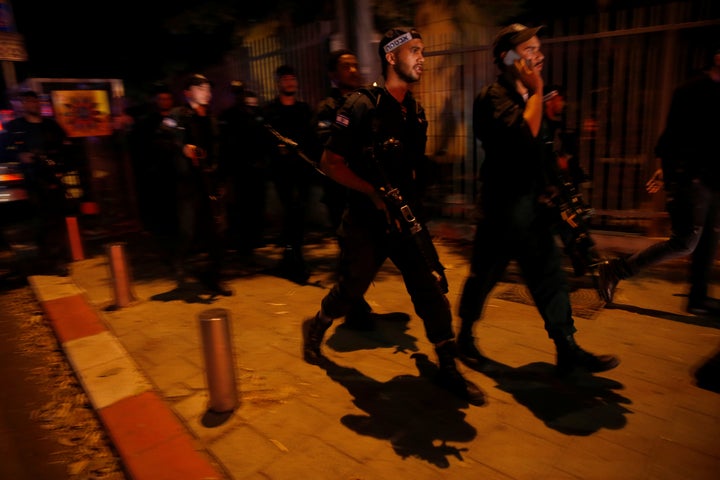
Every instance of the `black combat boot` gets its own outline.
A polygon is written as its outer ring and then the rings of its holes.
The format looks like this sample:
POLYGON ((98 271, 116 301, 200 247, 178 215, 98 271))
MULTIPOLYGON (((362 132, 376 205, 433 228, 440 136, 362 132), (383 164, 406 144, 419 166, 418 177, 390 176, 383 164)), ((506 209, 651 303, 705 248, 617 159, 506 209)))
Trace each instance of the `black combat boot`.
POLYGON ((326 323, 320 316, 320 312, 313 317, 308 319, 303 322, 303 356, 305 361, 310 364, 317 365, 321 363, 324 357, 320 349, 323 339, 325 333, 332 323, 332 321, 326 323))
POLYGON ((616 357, 612 355, 595 355, 584 350, 575 341, 574 336, 571 334, 566 336, 561 336, 554 339, 557 350, 557 373, 561 376, 569 375, 578 369, 593 373, 601 372, 613 369, 620 364, 620 360, 616 357))
POLYGON ((372 331, 376 328, 375 319, 371 308, 364 298, 357 302, 356 302, 346 315, 343 324, 344 326, 353 330, 364 331, 372 331))
POLYGON ((628 278, 633 274, 632 269, 625 258, 614 258, 602 262, 597 265, 597 269, 596 288, 601 299, 607 303, 612 303, 617 286, 620 280, 628 278))
POLYGON ((210 293, 214 295, 227 296, 233 296, 233 290, 224 283, 219 280, 210 279, 206 282, 202 283, 205 287, 210 293))
POLYGON ((479 406, 485 404, 485 397, 483 393, 477 385, 470 381, 465 379, 458 370, 456 364, 457 348, 454 340, 450 340, 435 346, 435 350, 438 357, 439 368, 436 380, 439 385, 459 397, 471 404, 479 406))
POLYGON ((213 295, 228 296, 233 296, 233 291, 225 283, 220 280, 220 274, 214 271, 210 271, 200 276, 200 282, 207 291, 213 295))
POLYGON ((310 276, 310 272, 309 272, 300 247, 294 247, 290 245, 287 245, 283 253, 283 257, 278 265, 278 269, 280 276, 299 284, 305 284, 310 276))
POLYGON ((470 367, 476 369, 481 367, 486 364, 488 359, 478 349, 475 344, 475 340, 472 334, 472 326, 468 327, 461 327, 460 331, 457 338, 457 348, 458 358, 464 363, 470 367))
POLYGON ((181 290, 189 288, 188 274, 185 268, 181 263, 177 262, 173 266, 175 278, 177 286, 177 289, 181 290))

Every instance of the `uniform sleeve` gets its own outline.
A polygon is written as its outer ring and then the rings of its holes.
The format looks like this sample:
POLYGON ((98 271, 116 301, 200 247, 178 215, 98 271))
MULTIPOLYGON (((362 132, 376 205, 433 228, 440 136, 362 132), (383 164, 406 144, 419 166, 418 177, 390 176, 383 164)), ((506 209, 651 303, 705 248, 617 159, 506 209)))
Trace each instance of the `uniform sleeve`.
POLYGON ((476 137, 483 142, 486 149, 516 148, 523 144, 533 143, 534 139, 523 117, 524 111, 520 104, 516 103, 505 89, 494 84, 483 96, 475 100, 473 112, 473 127, 476 137))
POLYGON ((317 130, 316 115, 310 104, 305 104, 306 106, 305 123, 307 127, 303 135, 304 141, 303 149, 308 156, 318 162, 322 153, 323 144, 317 130))
POLYGON ((330 136, 332 124, 334 123, 336 111, 336 108, 331 98, 326 98, 325 100, 321 101, 317 109, 316 117, 314 122, 316 130, 316 133, 321 144, 325 146, 330 136))
POLYGON ((185 133, 186 132, 185 111, 183 107, 177 107, 172 110, 168 116, 164 118, 158 129, 159 136, 162 142, 169 147, 172 145, 175 175, 182 177, 188 177, 191 173, 191 162, 182 153, 182 147, 186 144, 185 133))
POLYGON ((333 152, 345 158, 359 155, 363 149, 363 142, 365 137, 361 133, 363 130, 363 125, 366 120, 367 113, 372 106, 367 96, 359 92, 355 92, 347 97, 343 105, 338 110, 331 128, 330 137, 327 143, 326 147, 333 152))

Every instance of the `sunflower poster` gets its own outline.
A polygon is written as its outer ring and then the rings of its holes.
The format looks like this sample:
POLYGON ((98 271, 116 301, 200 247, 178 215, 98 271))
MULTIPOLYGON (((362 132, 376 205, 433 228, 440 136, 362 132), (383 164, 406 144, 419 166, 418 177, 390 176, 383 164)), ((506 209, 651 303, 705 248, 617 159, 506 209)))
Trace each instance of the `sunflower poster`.
POLYGON ((107 92, 103 90, 56 90, 51 92, 52 102, 55 118, 66 131, 69 137, 83 137, 112 135, 111 111, 107 92))

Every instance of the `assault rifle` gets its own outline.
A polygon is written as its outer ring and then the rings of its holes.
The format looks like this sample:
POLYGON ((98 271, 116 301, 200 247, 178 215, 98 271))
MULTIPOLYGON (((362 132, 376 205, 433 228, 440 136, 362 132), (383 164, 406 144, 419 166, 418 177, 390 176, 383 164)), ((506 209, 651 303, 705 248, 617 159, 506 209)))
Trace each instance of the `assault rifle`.
POLYGON ((559 175, 559 191, 551 200, 558 209, 561 222, 560 227, 560 235, 565 248, 565 252, 570 258, 576 276, 583 276, 588 269, 594 268, 603 260, 597 251, 596 245, 590 234, 589 221, 594 214, 594 210, 585 203, 581 194, 570 177, 564 174, 559 175))
MULTIPOLYGON (((444 272, 445 268, 441 263, 436 249, 427 228, 417 220, 409 204, 405 201, 398 188, 391 184, 380 161, 373 150, 371 154, 383 184, 377 189, 382 195, 391 217, 391 228, 398 233, 411 238, 421 254, 428 268, 435 279, 442 293, 449 293, 448 282, 444 272)), ((390 154, 401 147, 399 140, 392 138, 382 144, 380 148, 384 154, 390 154)))
POLYGON ((303 160, 311 166, 318 172, 323 175, 326 175, 319 166, 317 162, 308 157, 302 150, 297 142, 281 134, 270 125, 266 123, 264 126, 279 142, 279 147, 285 147, 290 149, 303 160))

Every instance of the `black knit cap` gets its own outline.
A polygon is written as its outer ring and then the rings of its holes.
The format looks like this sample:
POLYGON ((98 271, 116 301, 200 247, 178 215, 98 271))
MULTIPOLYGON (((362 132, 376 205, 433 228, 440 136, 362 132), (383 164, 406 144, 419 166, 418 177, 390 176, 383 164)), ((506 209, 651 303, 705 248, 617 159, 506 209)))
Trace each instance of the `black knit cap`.
POLYGON ((27 90, 21 90, 17 95, 20 99, 31 98, 35 98, 35 99, 39 98, 39 96, 37 92, 33 90, 25 89, 27 90))
POLYGON ((282 65, 277 68, 275 73, 277 78, 279 78, 283 76, 297 76, 295 68, 289 65, 282 65))
POLYGON ((155 95, 167 93, 172 93, 172 91, 169 85, 163 82, 157 82, 153 83, 150 90, 151 94, 155 95))
POLYGON ((493 45, 493 54, 496 61, 499 60, 501 53, 506 52, 537 35, 540 30, 544 28, 543 26, 535 27, 531 28, 518 23, 514 23, 501 29, 496 36, 493 45))

